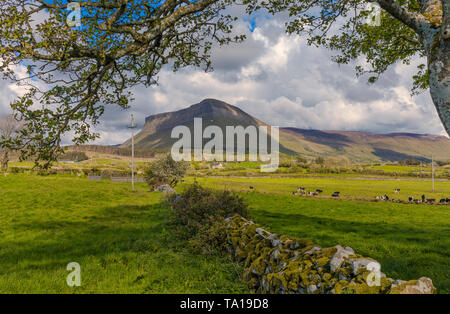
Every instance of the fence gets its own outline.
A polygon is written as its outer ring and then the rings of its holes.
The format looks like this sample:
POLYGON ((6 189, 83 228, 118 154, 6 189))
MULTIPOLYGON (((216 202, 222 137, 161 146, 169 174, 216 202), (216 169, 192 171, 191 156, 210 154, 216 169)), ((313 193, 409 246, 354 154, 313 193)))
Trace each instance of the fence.
MULTIPOLYGON (((113 182, 131 182, 133 178, 129 177, 109 177, 112 183, 113 182)), ((103 180, 103 177, 101 176, 90 176, 92 175, 88 176, 88 180, 93 181, 99 181, 103 180)), ((145 182, 144 178, 139 177, 135 177, 134 180, 134 182, 139 183, 145 183, 145 182)), ((105 178, 107 178, 106 176, 105 178)))

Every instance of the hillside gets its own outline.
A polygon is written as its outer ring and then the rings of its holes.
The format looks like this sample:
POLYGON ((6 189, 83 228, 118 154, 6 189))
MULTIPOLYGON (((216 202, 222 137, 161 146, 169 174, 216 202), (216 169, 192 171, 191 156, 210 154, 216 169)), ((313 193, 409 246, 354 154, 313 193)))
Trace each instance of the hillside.
MULTIPOLYGON (((450 139, 443 136, 406 133, 376 134, 367 132, 347 131, 331 131, 309 130, 293 128, 281 128, 280 133, 280 151, 287 154, 298 154, 310 157, 322 156, 357 161, 391 161, 411 159, 430 161, 432 153, 437 160, 450 160, 450 139)), ((206 99, 199 103, 178 111, 158 114, 147 117, 145 125, 135 138, 136 148, 141 149, 168 150, 177 139, 171 139, 171 132, 174 127, 182 125, 189 127, 193 135, 193 122, 195 117, 203 117, 203 128, 215 124, 223 129, 228 125, 240 125, 246 127, 250 125, 258 126, 267 124, 248 114, 239 108, 218 100, 206 99)), ((120 146, 125 149, 131 146, 131 141, 129 140, 120 146)))

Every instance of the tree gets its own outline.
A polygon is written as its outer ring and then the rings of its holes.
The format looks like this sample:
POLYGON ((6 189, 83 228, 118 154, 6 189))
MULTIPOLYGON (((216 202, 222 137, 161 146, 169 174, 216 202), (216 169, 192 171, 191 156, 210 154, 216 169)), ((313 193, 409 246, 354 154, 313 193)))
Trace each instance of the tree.
POLYGON ((0 144, 1 152, 0 159, 0 167, 1 173, 2 171, 6 177, 7 173, 10 154, 10 148, 3 145, 3 143, 15 138, 18 134, 22 127, 21 123, 15 119, 13 115, 7 115, 9 116, 0 117, 0 144))
POLYGON ((328 47, 338 53, 333 59, 340 64, 346 64, 361 57, 365 57, 367 68, 357 64, 356 68, 358 76, 370 72, 369 82, 375 82, 380 75, 391 65, 400 62, 408 64, 414 56, 426 57, 428 64, 420 64, 418 72, 414 77, 413 93, 429 88, 435 106, 446 131, 450 136, 450 1, 446 0, 246 0, 249 14, 264 7, 272 13, 288 11, 290 18, 286 25, 286 32, 305 35, 308 39, 308 44, 328 47), (381 24, 367 23, 376 9, 367 7, 370 2, 376 3, 383 9, 381 13, 381 24))
POLYGON ((319 165, 324 165, 325 161, 325 159, 323 157, 319 156, 315 159, 315 163, 319 165))
POLYGON ((170 154, 152 163, 148 167, 145 172, 145 181, 149 184, 151 191, 158 187, 165 184, 171 185, 169 186, 174 187, 182 180, 186 173, 188 166, 187 162, 178 162, 174 160, 170 154))
POLYGON ((131 98, 130 88, 138 84, 150 85, 157 83, 157 75, 163 65, 170 63, 174 71, 189 65, 202 67, 206 70, 210 70, 209 54, 213 40, 221 44, 243 40, 242 36, 230 37, 233 18, 220 13, 231 0, 78 0, 81 17, 81 26, 72 27, 66 22, 73 20, 77 11, 72 11, 72 4, 65 0, 1 0, 0 8, 0 70, 6 78, 24 86, 25 93, 11 105, 20 120, 24 121, 26 127, 21 137, 5 144, 23 148, 21 157, 33 156, 38 160, 48 161, 43 165, 48 167, 61 151, 61 135, 71 132, 74 144, 82 144, 99 136, 91 130, 103 113, 106 105, 114 104, 127 109, 131 98), (14 70, 19 66, 25 66, 27 70, 26 78, 14 70))

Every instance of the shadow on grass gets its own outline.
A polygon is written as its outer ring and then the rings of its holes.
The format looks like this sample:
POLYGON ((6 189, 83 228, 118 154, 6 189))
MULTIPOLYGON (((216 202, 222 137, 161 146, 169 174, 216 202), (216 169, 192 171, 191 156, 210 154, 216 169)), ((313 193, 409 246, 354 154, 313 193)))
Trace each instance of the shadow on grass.
POLYGON ((101 257, 111 252, 144 251, 151 250, 159 243, 166 232, 167 225, 168 208, 161 203, 147 206, 124 206, 107 207, 95 212, 96 216, 77 217, 75 222, 69 215, 66 220, 59 217, 59 221, 32 221, 28 223, 15 223, 14 231, 25 231, 34 235, 30 240, 12 241, 0 251, 0 262, 4 271, 10 268, 14 268, 19 263, 26 269, 51 269, 58 265, 83 258, 87 256, 101 257))

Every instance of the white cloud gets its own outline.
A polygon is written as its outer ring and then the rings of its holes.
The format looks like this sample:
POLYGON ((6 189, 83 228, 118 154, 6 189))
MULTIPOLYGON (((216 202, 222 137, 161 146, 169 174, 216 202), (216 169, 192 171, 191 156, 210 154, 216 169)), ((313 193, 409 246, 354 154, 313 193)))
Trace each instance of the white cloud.
POLYGON ((412 98, 409 91, 412 83, 412 76, 421 60, 415 60, 410 66, 399 64, 389 69, 375 85, 369 85, 366 78, 356 78, 353 65, 339 66, 330 60, 331 53, 325 49, 307 46, 304 39, 297 36, 289 36, 284 32, 283 23, 262 16, 257 22, 253 33, 248 30, 249 25, 248 21, 241 21, 235 29, 246 32, 248 37, 244 44, 215 48, 212 60, 215 71, 211 73, 205 73, 199 69, 189 68, 174 73, 168 68, 162 70, 159 76, 159 85, 148 88, 138 87, 134 90, 135 100, 130 110, 126 111, 108 107, 99 129, 103 137, 96 143, 107 144, 118 144, 129 138, 129 131, 126 127, 129 123, 129 114, 134 113, 139 126, 143 126, 145 117, 153 114, 181 109, 197 103, 206 98, 216 98, 237 106, 258 118, 272 125, 319 129, 350 130, 370 131, 379 133, 402 132, 444 134, 444 130, 438 117, 428 92, 412 98))

